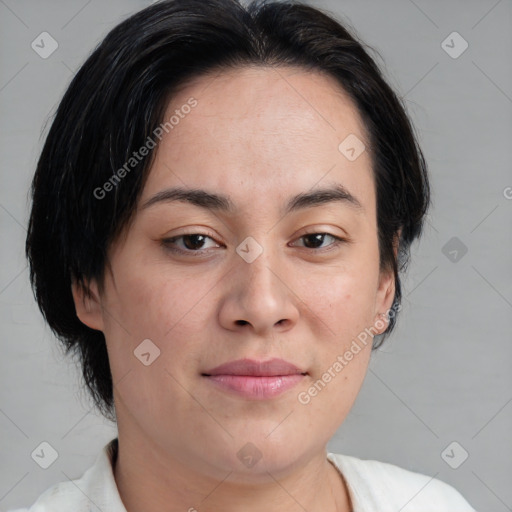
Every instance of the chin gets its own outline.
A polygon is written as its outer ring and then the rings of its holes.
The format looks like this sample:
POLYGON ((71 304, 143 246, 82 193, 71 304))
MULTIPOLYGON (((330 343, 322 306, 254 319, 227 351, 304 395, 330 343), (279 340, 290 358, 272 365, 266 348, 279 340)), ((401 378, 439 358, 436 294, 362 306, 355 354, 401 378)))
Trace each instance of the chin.
MULTIPOLYGON (((298 428, 290 425, 286 428, 282 428, 278 436, 276 427, 277 423, 273 421, 271 428, 254 429, 255 427, 242 429, 230 439, 229 448, 219 446, 218 452, 213 459, 217 462, 222 461, 226 471, 232 471, 242 481, 246 480, 254 482, 254 478, 259 477, 263 481, 269 480, 269 472, 273 477, 283 476, 292 471, 307 459, 319 453, 322 449, 321 444, 307 445, 304 440, 312 440, 312 437, 305 432, 301 433, 298 428)), ((269 424, 265 423, 265 428, 269 424)))

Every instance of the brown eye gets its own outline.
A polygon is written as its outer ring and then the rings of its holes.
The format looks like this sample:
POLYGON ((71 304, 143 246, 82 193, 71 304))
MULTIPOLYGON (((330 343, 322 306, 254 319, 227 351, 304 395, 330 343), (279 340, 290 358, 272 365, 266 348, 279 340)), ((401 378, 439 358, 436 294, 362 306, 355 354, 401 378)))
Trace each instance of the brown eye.
POLYGON ((311 249, 330 250, 330 249, 339 245, 345 241, 344 239, 328 233, 309 233, 300 237, 299 240, 304 240, 304 245, 302 246, 311 249), (325 236, 335 240, 334 242, 322 247, 325 240, 325 236))
POLYGON ((188 249, 193 250, 202 249, 202 247, 206 238, 208 238, 203 235, 199 234, 194 234, 190 235, 184 235, 181 237, 183 241, 184 246, 188 249))
MULTIPOLYGON (((184 234, 179 236, 164 239, 162 242, 166 249, 178 253, 201 253, 206 251, 209 247, 204 247, 207 240, 211 240, 215 242, 211 236, 199 233, 192 233, 188 234, 184 234)), ((219 247, 219 244, 215 243, 215 247, 219 247)))

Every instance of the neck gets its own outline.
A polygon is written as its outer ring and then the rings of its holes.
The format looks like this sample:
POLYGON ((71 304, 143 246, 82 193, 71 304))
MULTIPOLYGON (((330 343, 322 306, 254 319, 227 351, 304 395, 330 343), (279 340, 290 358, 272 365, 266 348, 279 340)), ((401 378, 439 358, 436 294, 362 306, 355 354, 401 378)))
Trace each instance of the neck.
POLYGON ((159 512, 190 511, 211 512, 221 510, 225 512, 245 511, 288 512, 348 512, 352 510, 346 485, 335 467, 327 460, 325 450, 305 463, 283 474, 273 475, 267 472, 267 476, 253 483, 234 471, 214 477, 179 461, 171 455, 165 453, 151 442, 143 442, 139 436, 135 441, 122 436, 120 431, 117 455, 114 466, 114 475, 119 492, 127 512, 159 512))

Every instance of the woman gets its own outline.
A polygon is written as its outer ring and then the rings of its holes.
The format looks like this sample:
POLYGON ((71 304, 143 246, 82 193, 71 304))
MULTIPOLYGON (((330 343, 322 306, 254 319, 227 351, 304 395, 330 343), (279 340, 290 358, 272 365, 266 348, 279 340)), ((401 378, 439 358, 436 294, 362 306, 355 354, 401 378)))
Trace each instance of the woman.
POLYGON ((312 7, 287 3, 254 3, 245 8, 234 0, 168 0, 149 6, 114 28, 77 73, 60 104, 40 158, 33 183, 33 203, 26 247, 36 299, 49 325, 69 349, 81 355, 84 379, 100 411, 117 422, 118 437, 108 444, 81 479, 49 488, 30 510, 174 511, 259 510, 354 511, 473 511, 458 491, 440 481, 384 463, 325 452, 327 443, 345 419, 361 387, 372 352, 394 328, 401 298, 399 271, 405 269, 411 243, 419 237, 430 197, 426 166, 404 109, 365 50, 338 22, 312 7))

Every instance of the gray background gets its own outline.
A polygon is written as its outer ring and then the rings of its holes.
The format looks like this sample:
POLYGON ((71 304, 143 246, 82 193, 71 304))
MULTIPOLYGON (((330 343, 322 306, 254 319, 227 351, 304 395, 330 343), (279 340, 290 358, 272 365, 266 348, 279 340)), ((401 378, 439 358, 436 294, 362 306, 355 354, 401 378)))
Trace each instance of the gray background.
MULTIPOLYGON (((512 229, 512 116, 512 0, 432 1, 421 0, 361 1, 332 0, 311 3, 330 10, 354 27, 361 38, 381 53, 387 78, 405 100, 430 166, 434 204, 422 241, 413 248, 413 260, 404 284, 404 307, 396 332, 373 357, 366 381, 352 412, 328 446, 331 451, 385 461, 444 480, 457 488, 478 511, 512 511, 512 338, 512 229), (440 44, 455 30, 470 44, 467 50, 454 60, 440 44), (467 451, 470 457, 454 470, 440 456, 452 441, 459 443, 449 454, 452 465, 467 451), (453 236, 456 245, 442 249, 453 236), (461 258, 462 243, 468 252, 461 258)), ((115 428, 96 414, 80 383, 80 377, 72 361, 65 358, 33 302, 23 248, 28 211, 27 192, 44 135, 43 128, 74 73, 89 52, 112 27, 129 14, 151 3, 143 0, 116 0, 26 1, 0 0, 1 53, 0 102, 1 113, 0 272, 0 313, 2 333, 0 416, 1 437, 0 510, 31 504, 52 483, 80 476, 93 462, 102 446, 115 435, 115 428), (44 471, 32 460, 31 452, 44 440, 60 453, 54 464, 44 471), (59 48, 45 60, 31 49, 31 42, 45 30, 57 40, 59 48)), ((461 48, 460 41, 453 41, 454 50, 461 48)))

